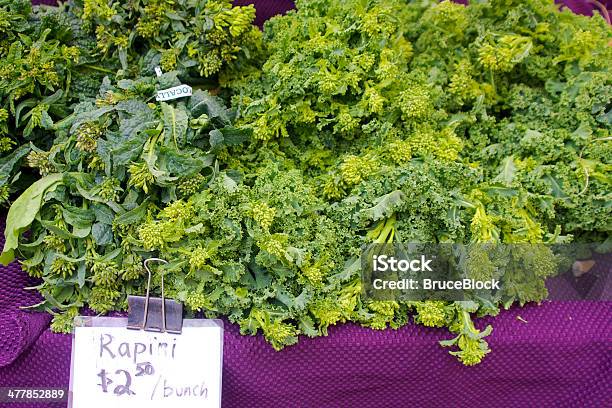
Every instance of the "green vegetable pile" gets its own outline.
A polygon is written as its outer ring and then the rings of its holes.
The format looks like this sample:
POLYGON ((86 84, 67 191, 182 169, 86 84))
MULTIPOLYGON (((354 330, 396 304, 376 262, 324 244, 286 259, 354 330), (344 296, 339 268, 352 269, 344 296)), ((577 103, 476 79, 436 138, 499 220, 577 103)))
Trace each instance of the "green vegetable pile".
MULTIPOLYGON (((184 303, 190 315, 225 316, 246 334, 262 333, 277 350, 297 342, 300 335, 326 335, 330 325, 351 321, 376 329, 397 328, 413 321, 430 327, 447 327, 454 337, 441 343, 465 365, 478 364, 490 350, 485 338, 493 328, 476 329, 472 317, 496 314, 515 303, 539 302, 548 296, 543 280, 556 272, 558 259, 546 244, 596 242, 601 250, 609 250, 612 213, 612 30, 602 18, 576 16, 544 0, 474 2, 468 7, 450 2, 386 0, 297 1, 297 10, 267 21, 262 35, 252 24, 254 8, 231 7, 228 1, 154 0, 135 2, 76 0, 55 13, 83 24, 80 47, 112 73, 98 83, 99 90, 62 103, 57 119, 24 124, 24 139, 33 128, 47 139, 16 149, 0 166, 7 193, 20 190, 14 182, 22 157, 40 177, 14 201, 8 215, 2 263, 18 257, 25 271, 42 280, 37 288, 46 299, 37 307, 54 313, 53 329, 69 332, 74 317, 86 306, 100 313, 127 308, 127 295, 144 292, 143 259, 154 256, 169 260, 154 276, 155 291, 164 273, 167 295, 184 303), (516 255, 524 270, 511 272, 512 284, 489 299, 408 301, 371 299, 364 295, 360 259, 363 247, 399 243, 460 243, 472 248, 464 260, 473 275, 486 279, 494 276, 495 255, 477 244, 533 244, 516 255), (194 86, 193 97, 155 103, 155 92, 184 83, 194 86), (168 72, 155 78, 155 65, 168 72)), ((71 58, 62 60, 53 88, 40 79, 32 88, 33 108, 54 104, 41 101, 57 87, 67 87, 75 67, 71 58)), ((0 81, 0 101, 10 108, 19 99, 0 81)), ((40 34, 50 59, 65 48, 40 34)), ((37 23, 22 18, 20 30, 37 33, 37 23)))
MULTIPOLYGON (((81 96, 94 96, 103 77, 102 71, 113 72, 90 64, 95 61, 89 56, 93 46, 79 29, 74 17, 60 8, 38 7, 32 9, 31 2, 26 0, 0 0, 0 170, 0 205, 7 205, 11 194, 19 191, 33 181, 28 172, 23 173, 20 167, 30 150, 30 142, 48 149, 52 140, 46 135, 52 130, 55 121, 60 120, 71 113, 70 106, 81 96)), ((112 66, 112 61, 106 61, 106 66, 112 66)))
POLYGON ((185 74, 199 73, 199 77, 206 78, 218 73, 224 69, 235 70, 236 66, 249 64, 248 60, 258 53, 261 43, 261 32, 251 24, 255 17, 255 10, 252 5, 241 7, 232 7, 230 0, 158 0, 136 1, 125 4, 121 1, 93 0, 75 0, 72 8, 75 14, 81 18, 85 29, 95 35, 97 47, 103 58, 116 57, 120 60, 123 69, 127 70, 144 55, 149 64, 159 64, 164 71, 179 70, 185 74))

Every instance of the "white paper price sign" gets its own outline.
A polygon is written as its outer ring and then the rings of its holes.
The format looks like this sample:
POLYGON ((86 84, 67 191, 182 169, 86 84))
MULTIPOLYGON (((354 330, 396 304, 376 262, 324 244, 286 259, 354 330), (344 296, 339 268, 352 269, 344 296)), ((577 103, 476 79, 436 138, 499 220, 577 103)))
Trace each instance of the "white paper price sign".
POLYGON ((77 317, 73 337, 70 408, 125 408, 130 407, 217 408, 221 406, 221 389, 223 326, 220 320, 184 319, 182 335, 126 329, 127 318, 77 317))

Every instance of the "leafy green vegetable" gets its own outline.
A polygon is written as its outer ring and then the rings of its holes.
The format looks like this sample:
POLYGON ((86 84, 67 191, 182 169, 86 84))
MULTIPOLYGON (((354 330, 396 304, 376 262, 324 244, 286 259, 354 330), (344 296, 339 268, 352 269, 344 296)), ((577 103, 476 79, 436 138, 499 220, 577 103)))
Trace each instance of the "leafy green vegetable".
POLYGON ((275 348, 279 349, 296 341, 300 329, 311 334, 326 332, 327 326, 350 318, 358 296, 353 287, 345 288, 343 281, 334 278, 332 272, 337 269, 336 261, 343 259, 342 237, 347 237, 350 233, 325 215, 323 203, 311 186, 306 185, 299 171, 283 169, 272 163, 261 168, 252 184, 233 181, 228 174, 221 175, 204 191, 191 197, 188 201, 178 200, 164 208, 155 219, 142 224, 138 229, 139 241, 143 247, 157 251, 158 255, 173 261, 166 273, 166 289, 170 295, 184 302, 190 310, 203 311, 209 316, 228 315, 232 320, 240 323, 243 332, 254 333, 260 328, 275 348), (302 321, 296 328, 287 320, 302 321), (319 317, 316 326, 309 312, 319 317))
MULTIPOLYGON (((129 69, 131 64, 143 56, 153 64, 160 65, 164 71, 178 70, 190 74, 197 74, 204 78, 214 75, 227 66, 237 67, 244 64, 257 53, 260 47, 261 37, 259 30, 251 24, 255 16, 254 6, 233 7, 230 0, 172 0, 148 0, 126 3, 119 1, 95 0, 74 0, 71 4, 71 10, 83 20, 86 30, 95 34, 99 52, 106 57, 110 55, 119 58, 125 70, 129 69)), ((154 65, 149 65, 149 75, 154 65)))
MULTIPOLYGON (((251 25, 253 8, 231 8, 229 1, 155 1, 129 2, 86 0, 72 2, 64 12, 82 18, 89 33, 95 32, 101 59, 119 60, 123 67, 115 82, 105 79, 96 100, 83 100, 62 120, 14 109, 19 122, 36 119, 36 126, 24 124, 24 133, 48 127, 56 132, 52 146, 33 145, 26 161, 44 177, 12 205, 3 261, 17 251, 27 272, 43 280, 38 288, 47 300, 41 307, 55 312, 54 330, 69 330, 70 320, 84 304, 101 313, 126 307, 126 295, 143 292, 142 259, 151 256, 165 257, 166 294, 185 303, 189 312, 228 316, 246 334, 262 333, 275 349, 296 343, 300 335, 326 335, 329 326, 350 320, 375 329, 396 328, 413 321, 431 327, 447 327, 454 337, 440 342, 465 365, 476 365, 490 352, 486 339, 493 328, 477 329, 473 316, 493 315, 514 303, 539 302, 548 295, 543 280, 554 273, 559 262, 548 243, 610 242, 612 141, 612 31, 603 19, 575 16, 546 0, 474 2, 468 7, 450 2, 387 0, 297 1, 298 10, 271 19, 264 27, 263 42, 251 25), (363 248, 402 243, 464 244, 460 267, 473 278, 491 279, 503 270, 511 284, 488 299, 476 297, 458 301, 373 300, 363 295, 360 258, 363 248), (214 74, 233 105, 229 109, 221 98, 197 89, 187 101, 152 104, 154 91, 187 82, 195 86, 214 74), (156 79, 149 76, 158 63, 168 72, 156 79), (518 244, 510 253, 501 244, 518 244), (19 236, 29 225, 30 235, 19 236)), ((0 168, 11 173, 26 150, 20 150, 0 161, 0 168)), ((28 25, 19 13, 9 17, 17 31, 28 25)), ((63 94, 45 94, 49 106, 63 94)))
POLYGON ((124 84, 143 75, 153 75, 156 65, 167 71, 179 70, 181 77, 193 84, 205 83, 208 88, 218 88, 217 74, 222 70, 224 75, 239 75, 242 70, 254 69, 250 66, 260 52, 262 35, 251 23, 256 15, 253 6, 233 7, 230 1, 147 1, 123 3, 96 0, 70 1, 57 7, 38 6, 32 7, 27 0, 0 0, 0 130, 0 155, 7 156, 14 148, 32 144, 32 153, 26 162, 23 157, 11 162, 12 168, 4 166, 0 169, 0 204, 9 202, 11 195, 24 189, 33 181, 28 166, 39 167, 40 150, 48 150, 53 141, 54 131, 72 114, 75 103, 95 97, 105 76, 124 84))
MULTIPOLYGON (((137 226, 156 214, 160 205, 194 193, 219 176, 219 163, 211 151, 208 133, 225 130, 235 115, 205 91, 195 91, 190 100, 158 105, 146 102, 155 92, 158 82, 179 84, 173 73, 159 79, 143 78, 113 86, 106 81, 96 101, 79 103, 72 116, 64 121, 49 151, 35 150, 36 163, 30 156, 30 161, 44 176, 21 195, 11 207, 7 221, 6 244, 1 258, 4 263, 11 261, 15 250, 19 252, 25 270, 44 281, 38 288, 47 301, 39 307, 65 310, 70 314, 74 308, 87 304, 96 311, 103 312, 125 307, 126 294, 137 291, 142 283, 142 259, 151 251, 150 245, 137 242, 137 226), (225 117, 201 121, 202 116, 224 110, 225 117), (29 226, 31 234, 18 242, 20 233, 29 226)), ((216 144, 216 152, 224 152, 224 146, 216 144)), ((242 137, 248 138, 248 132, 241 130, 242 137)))
MULTIPOLYGON (((255 141, 243 157, 278 156, 284 162, 301 169, 324 194, 332 218, 357 234, 348 245, 355 252, 362 243, 427 242, 493 242, 516 243, 604 241, 610 236, 611 194, 609 173, 611 156, 609 111, 612 101, 612 47, 608 47, 612 31, 600 17, 590 19, 559 11, 550 1, 504 1, 476 2, 468 7, 446 1, 434 5, 429 2, 378 1, 364 2, 358 0, 342 2, 297 2, 298 10, 266 23, 264 41, 270 53, 255 81, 234 83, 234 102, 242 114, 238 124, 253 130, 255 141)), ((497 305, 473 303, 418 302, 407 304, 387 304, 384 310, 392 320, 404 315, 407 308, 416 311, 415 321, 428 325, 448 327, 459 336, 443 345, 460 348, 454 354, 467 365, 478 363, 489 351, 483 337, 491 331, 477 332, 470 319, 470 313, 486 314, 497 313, 497 305)), ((551 272, 551 253, 544 247, 529 255, 539 260, 542 269, 530 274, 522 271, 514 290, 498 299, 498 306, 542 300, 547 294, 542 280, 551 272)), ((251 174, 253 161, 238 160, 231 165, 251 174)), ((475 251, 471 257, 481 263, 482 274, 487 262, 475 251)))
POLYGON ((89 65, 92 59, 89 55, 92 49, 87 37, 80 31, 78 22, 62 8, 38 6, 32 7, 29 1, 19 0, 1 0, 0 5, 0 90, 0 204, 9 202, 10 194, 23 190, 32 180, 21 176, 20 168, 24 157, 29 151, 30 143, 42 148, 47 148, 52 140, 54 124, 70 114, 70 105, 79 98, 95 95, 102 80, 102 71, 112 72, 104 67, 113 66, 113 62, 109 60, 95 68, 89 65))
POLYGON ((38 213, 45 193, 52 190, 62 181, 62 174, 54 174, 45 177, 32 184, 14 203, 11 207, 7 216, 5 234, 5 242, 0 262, 6 265, 14 259, 14 251, 18 246, 18 239, 21 232, 29 227, 38 213))

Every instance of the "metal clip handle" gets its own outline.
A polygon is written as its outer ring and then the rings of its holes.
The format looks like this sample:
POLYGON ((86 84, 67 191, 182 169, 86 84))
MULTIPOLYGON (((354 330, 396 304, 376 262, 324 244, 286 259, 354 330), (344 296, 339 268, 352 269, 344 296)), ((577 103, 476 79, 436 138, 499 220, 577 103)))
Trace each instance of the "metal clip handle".
MULTIPOLYGON (((144 312, 144 317, 142 325, 142 329, 144 330, 147 323, 148 313, 150 294, 150 289, 151 283, 152 273, 148 266, 148 263, 153 261, 165 264, 169 264, 167 261, 160 258, 149 258, 144 261, 144 266, 148 274, 148 279, 146 293, 144 312)), ((162 332, 166 332, 166 319, 165 306, 164 283, 164 275, 162 272, 161 277, 161 303, 162 325, 162 332)))

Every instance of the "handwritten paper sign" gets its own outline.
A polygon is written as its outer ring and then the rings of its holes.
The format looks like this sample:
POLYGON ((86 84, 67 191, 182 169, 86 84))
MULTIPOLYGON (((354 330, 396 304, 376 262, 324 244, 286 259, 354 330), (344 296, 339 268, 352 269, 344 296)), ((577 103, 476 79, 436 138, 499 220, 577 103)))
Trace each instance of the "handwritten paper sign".
POLYGON ((221 387, 223 326, 220 320, 185 319, 181 335, 126 329, 127 318, 89 317, 76 317, 73 340, 70 408, 125 408, 130 407, 217 408, 221 407, 221 387))
POLYGON ((181 85, 174 87, 157 91, 156 100, 159 101, 164 101, 176 99, 184 97, 191 96, 192 94, 192 87, 188 85, 181 85))

